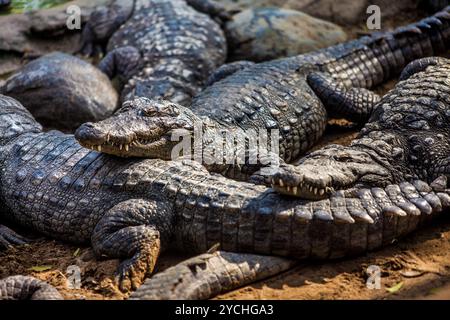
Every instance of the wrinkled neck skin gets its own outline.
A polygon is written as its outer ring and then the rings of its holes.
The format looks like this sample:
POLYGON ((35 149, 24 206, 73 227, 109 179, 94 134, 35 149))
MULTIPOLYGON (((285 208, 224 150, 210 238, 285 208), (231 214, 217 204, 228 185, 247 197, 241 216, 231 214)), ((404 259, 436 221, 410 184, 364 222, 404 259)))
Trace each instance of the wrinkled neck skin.
POLYGON ((243 131, 237 129, 233 130, 229 127, 218 122, 206 116, 199 117, 193 114, 192 113, 193 127, 188 130, 179 131, 178 135, 183 135, 183 141, 188 142, 184 146, 184 155, 182 151, 178 152, 179 148, 175 146, 172 147, 173 154, 176 154, 199 162, 213 172, 219 172, 225 168, 225 151, 235 150, 234 141, 225 137, 243 136, 243 131))
MULTIPOLYGON (((355 140, 348 147, 365 153, 370 160, 367 164, 374 168, 378 167, 373 174, 367 174, 362 170, 365 175, 360 176, 357 180, 355 186, 373 187, 374 186, 383 187, 389 184, 393 184, 418 177, 409 166, 407 159, 407 150, 405 150, 405 142, 403 137, 392 132, 380 130, 374 130, 365 136, 355 140)), ((370 124, 361 131, 365 133, 370 124)))
POLYGON ((0 165, 4 163, 5 158, 9 155, 9 151, 21 136, 28 134, 33 134, 41 132, 42 128, 40 124, 36 122, 32 115, 20 103, 14 99, 0 94, 0 165))

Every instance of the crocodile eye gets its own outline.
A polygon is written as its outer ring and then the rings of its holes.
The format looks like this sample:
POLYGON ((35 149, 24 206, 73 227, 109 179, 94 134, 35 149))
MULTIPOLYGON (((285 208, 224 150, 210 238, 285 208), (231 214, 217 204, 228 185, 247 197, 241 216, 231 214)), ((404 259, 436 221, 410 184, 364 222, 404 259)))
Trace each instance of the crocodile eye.
POLYGON ((148 108, 141 110, 141 114, 142 116, 146 116, 150 117, 155 116, 158 114, 157 110, 153 108, 148 108))
POLYGON ((333 159, 339 162, 345 162, 343 163, 352 162, 357 162, 353 157, 347 156, 334 156, 333 159))

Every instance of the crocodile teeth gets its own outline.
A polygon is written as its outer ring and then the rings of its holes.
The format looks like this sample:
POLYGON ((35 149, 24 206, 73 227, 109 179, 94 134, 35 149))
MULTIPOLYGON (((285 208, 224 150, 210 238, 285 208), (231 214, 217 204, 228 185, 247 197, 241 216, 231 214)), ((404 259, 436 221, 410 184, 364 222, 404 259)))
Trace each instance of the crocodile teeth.
POLYGON ((119 146, 120 151, 121 150, 123 149, 123 145, 121 143, 119 146))
POLYGON ((282 188, 284 185, 284 184, 282 180, 282 179, 279 180, 279 184, 282 188))
POLYGON ((125 144, 125 151, 127 151, 128 153, 129 149, 129 145, 127 144, 125 144))
POLYGON ((109 142, 110 140, 110 135, 108 134, 107 133, 106 142, 109 142))
POLYGON ((319 191, 319 195, 323 196, 322 195, 326 192, 325 191, 324 189, 320 189, 319 191))
POLYGON ((97 147, 97 151, 100 152, 101 152, 102 148, 101 145, 98 145, 97 147))
POLYGON ((314 194, 316 194, 317 196, 318 190, 317 188, 316 188, 314 188, 314 194))
POLYGON ((297 194, 298 188, 297 187, 293 187, 292 190, 293 194, 297 194))

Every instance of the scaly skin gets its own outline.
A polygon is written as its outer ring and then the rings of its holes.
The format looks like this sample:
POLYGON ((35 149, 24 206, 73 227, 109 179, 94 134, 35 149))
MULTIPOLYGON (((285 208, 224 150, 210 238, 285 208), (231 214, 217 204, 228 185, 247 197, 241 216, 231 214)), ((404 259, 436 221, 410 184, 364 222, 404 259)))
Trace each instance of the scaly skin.
POLYGON ((211 298, 223 292, 229 291, 236 288, 236 284, 245 285, 256 281, 261 280, 289 269, 296 263, 292 260, 278 257, 247 254, 241 254, 221 251, 223 252, 206 253, 184 261, 160 273, 156 274, 149 279, 136 291, 130 297, 131 300, 172 300, 176 299, 189 300, 199 300, 211 298))
MULTIPOLYGON (((224 63, 226 56, 226 39, 219 25, 208 16, 197 11, 187 4, 185 0, 136 0, 132 1, 116 0, 109 8, 100 8, 93 13, 83 32, 83 45, 82 52, 88 54, 92 53, 95 44, 109 39, 107 49, 108 53, 100 63, 99 68, 111 77, 119 75, 125 84, 122 93, 122 100, 126 100, 136 96, 142 96, 155 99, 162 98, 185 105, 189 104, 192 97, 202 89, 208 76, 219 66, 224 63)), ((199 4, 206 1, 187 1, 199 4)), ((200 9, 213 9, 199 5, 200 9)))
MULTIPOLYGON (((217 244, 225 251, 281 256, 299 259, 309 258, 322 259, 341 258, 375 249, 418 228, 422 223, 450 206, 450 192, 447 188, 448 167, 447 152, 442 153, 449 139, 444 121, 449 107, 448 65, 437 65, 430 69, 430 75, 420 77, 419 81, 413 76, 403 82, 383 100, 372 119, 374 124, 385 119, 382 110, 401 110, 391 122, 382 146, 391 151, 397 146, 400 155, 411 152, 406 144, 395 144, 396 125, 420 139, 425 128, 417 125, 435 117, 436 122, 427 124, 431 129, 426 129, 427 152, 420 153, 421 161, 428 168, 426 182, 437 176, 432 184, 415 179, 423 170, 409 161, 383 166, 387 176, 403 176, 406 180, 387 183, 384 187, 352 188, 332 193, 326 200, 310 201, 284 196, 266 187, 230 180, 218 175, 209 173, 198 163, 191 161, 166 161, 158 159, 122 159, 91 151, 78 145, 73 137, 56 132, 42 132, 40 126, 18 102, 8 97, 0 96, 0 181, 1 199, 9 209, 8 218, 54 238, 76 242, 90 242, 98 256, 126 259, 119 268, 118 280, 122 289, 137 288, 152 271, 160 252, 171 244, 184 251, 203 253, 217 244), (420 120, 406 123, 399 120, 406 113, 404 118, 420 120), (409 110, 419 111, 417 115, 409 114, 409 110), (429 106, 422 108, 425 101, 429 106)), ((154 106, 149 100, 143 98, 133 101, 145 110, 154 106)), ((418 67, 409 70, 422 69, 420 62, 418 67)))
POLYGON ((448 128, 449 122, 450 84, 450 60, 434 57, 415 61, 406 67, 401 76, 402 81, 378 103, 369 121, 349 147, 330 145, 303 158, 298 166, 286 165, 281 166, 272 178, 275 189, 283 193, 314 199, 325 197, 334 190, 376 186, 380 187, 414 179, 420 179, 429 183, 441 175, 448 175, 450 166, 447 156, 450 150, 448 142, 450 138, 448 128))
MULTIPOLYGON (((79 128, 75 136, 84 146, 96 149, 100 147, 103 152, 125 157, 130 156, 171 159, 171 152, 175 143, 169 137, 177 130, 182 129, 193 135, 194 122, 202 120, 203 124, 201 128, 204 132, 213 129, 230 132, 239 132, 241 136, 253 130, 279 130, 279 157, 288 163, 296 159, 318 141, 324 131, 328 114, 334 117, 343 116, 362 123, 367 120, 378 97, 367 90, 398 74, 408 62, 421 57, 433 55, 447 51, 450 43, 450 6, 442 11, 415 24, 400 28, 390 33, 380 33, 304 55, 256 64, 235 63, 221 67, 219 71, 225 78, 212 76, 214 83, 195 97, 189 109, 159 101, 149 112, 127 107, 113 117, 95 124, 89 123, 79 128), (232 73, 233 68, 238 71, 232 73)), ((251 165, 247 158, 244 166, 225 164, 208 166, 208 170, 244 181, 263 164, 251 165)), ((205 138, 203 145, 204 151, 211 144, 205 138)))
POLYGON ((63 298, 55 288, 48 284, 44 282, 29 276, 12 276, 7 278, 0 280, 0 300, 63 300, 63 298))
MULTIPOLYGON (((350 203, 349 194, 358 197, 371 217, 381 208, 384 222, 381 239, 369 231, 366 245, 378 241, 384 242, 389 236, 418 224, 416 219, 420 213, 430 213, 448 205, 450 198, 442 193, 432 194, 427 183, 415 181, 412 185, 404 181, 420 178, 430 181, 435 179, 432 185, 435 190, 446 190, 450 164, 448 158, 448 117, 450 105, 450 60, 432 57, 418 60, 408 65, 401 75, 402 82, 377 105, 370 121, 350 147, 329 146, 311 154, 298 167, 286 166, 279 171, 274 178, 278 182, 275 188, 284 193, 314 197, 330 197, 324 211, 316 210, 313 217, 325 220, 325 216, 343 219, 345 224, 353 222, 345 219, 342 213, 346 211, 354 218, 363 217, 357 213, 361 207, 350 203), (337 189, 347 189, 327 194, 322 186, 320 195, 315 189, 318 181, 327 181, 337 189), (416 217, 406 223, 404 219, 408 217, 416 217)), ((242 284, 255 280, 254 259, 259 259, 257 264, 266 276, 276 274, 272 266, 285 270, 294 262, 274 257, 247 256, 224 256, 220 253, 202 255, 181 263, 150 278, 132 295, 131 299, 206 299, 225 291, 231 279, 238 277, 242 284)), ((357 232, 361 235, 361 230, 353 229, 348 237, 339 239, 330 236, 331 241, 338 241, 334 248, 342 248, 354 240, 352 232, 357 232)), ((318 209, 318 201, 311 204, 318 209)), ((369 228, 378 224, 375 220, 369 228)), ((363 239, 356 235, 359 242, 363 239)))

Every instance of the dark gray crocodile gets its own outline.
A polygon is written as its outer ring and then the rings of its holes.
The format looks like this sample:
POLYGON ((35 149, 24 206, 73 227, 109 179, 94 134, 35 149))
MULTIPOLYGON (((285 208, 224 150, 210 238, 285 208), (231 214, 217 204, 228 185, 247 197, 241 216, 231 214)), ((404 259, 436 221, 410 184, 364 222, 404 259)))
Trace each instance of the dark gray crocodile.
MULTIPOLYGON (((363 243, 363 248, 370 249, 376 243, 381 244, 419 226, 428 217, 450 205, 447 180, 450 172, 448 153, 450 135, 447 128, 450 121, 450 60, 432 57, 415 61, 404 70, 401 77, 402 81, 377 104, 370 121, 350 147, 334 145, 326 147, 309 155, 296 167, 289 165, 281 169, 274 178, 277 182, 275 187, 282 192, 299 196, 318 197, 318 192, 313 189, 325 190, 326 186, 336 188, 335 192, 319 194, 329 199, 309 203, 299 211, 295 208, 291 216, 286 212, 285 239, 294 239, 305 227, 309 236, 323 237, 322 249, 329 248, 321 253, 331 258, 338 251, 347 250, 349 245, 363 243), (313 219, 302 225, 295 225, 296 217, 299 213, 313 219), (321 226, 325 229, 313 231, 314 222, 330 219, 321 226), (373 223, 360 222, 361 213, 368 214, 373 223), (343 222, 340 227, 333 225, 339 221, 343 222)), ((266 261, 259 256, 229 256, 225 253, 218 252, 214 254, 205 254, 181 263, 147 280, 130 298, 137 299, 156 299, 179 298, 190 299, 209 298, 229 289, 231 279, 238 279, 244 284, 254 280, 257 263, 263 277, 266 270, 272 271, 270 267, 285 269, 291 260, 266 261)), ((248 221, 245 217, 257 217, 241 213, 238 224, 246 229, 248 221)), ((265 221, 273 226, 279 218, 276 214, 265 221)), ((310 254, 315 252, 315 239, 307 247, 310 254)), ((283 250, 293 249, 293 246, 282 246, 283 250)))
MULTIPOLYGON (((322 198, 339 189, 358 189, 370 186, 385 187, 386 185, 414 179, 421 179, 429 183, 441 175, 447 175, 449 170, 448 155, 449 138, 447 127, 450 122, 450 112, 449 108, 450 98, 450 61, 443 58, 432 57, 418 60, 408 65, 401 75, 399 84, 379 102, 368 122, 350 146, 330 145, 308 155, 301 160, 298 166, 282 165, 272 177, 273 186, 280 192, 305 198, 322 198)), ((380 188, 378 196, 383 200, 386 195, 380 188)), ((399 213, 405 214, 400 206, 399 213)))
POLYGON ((192 300, 199 300, 208 299, 241 286, 255 282, 269 277, 278 274, 291 268, 296 264, 295 260, 272 256, 249 254, 243 254, 221 251, 217 251, 210 253, 206 253, 184 261, 162 272, 156 274, 149 279, 136 291, 130 295, 130 300, 183 300, 187 299, 192 300))
POLYGON ((29 276, 12 276, 4 279, 0 279, 0 300, 62 300, 63 298, 59 292, 53 287, 45 282, 29 276))
POLYGON ((123 101, 136 95, 151 98, 162 98, 186 105, 190 103, 192 97, 202 89, 208 76, 219 66, 224 63, 226 56, 226 39, 219 25, 207 15, 197 11, 193 7, 216 15, 220 14, 220 6, 205 0, 116 0, 108 7, 102 7, 93 12, 83 32, 83 47, 80 51, 86 54, 91 53, 97 43, 108 41, 107 49, 108 53, 98 66, 110 77, 118 75, 125 84, 122 93, 123 101))
MULTIPOLYGON (((360 122, 367 120, 374 104, 380 97, 367 90, 398 74, 407 63, 417 58, 447 52, 450 42, 450 6, 442 11, 417 23, 386 33, 379 33, 308 54, 256 64, 237 62, 220 67, 212 77, 211 85, 195 97, 188 109, 173 104, 169 106, 159 103, 151 110, 132 109, 127 105, 113 117, 94 124, 88 123, 78 129, 76 136, 82 145, 96 149, 100 147, 103 152, 121 156, 157 157, 165 159, 173 159, 172 152, 179 141, 172 139, 172 135, 181 129, 187 131, 186 135, 199 139, 194 135, 203 130, 203 151, 218 142, 207 131, 233 132, 235 136, 246 137, 247 133, 264 131, 279 130, 279 158, 289 163, 296 159, 317 142, 324 132, 328 115, 335 117, 344 117, 360 122), (195 133, 195 123, 200 123, 200 129, 195 133)), ((224 160, 228 157, 220 155, 217 161, 210 165, 204 162, 208 169, 239 180, 245 180, 265 163, 258 158, 255 164, 249 161, 250 155, 258 153, 251 149, 245 156, 244 164, 239 166, 224 160)), ((243 151, 232 145, 226 145, 225 149, 234 150, 236 154, 243 151)))
MULTIPOLYGON (((385 182, 383 187, 352 188, 331 193, 327 199, 310 201, 282 195, 264 186, 230 180, 216 174, 211 174, 195 161, 166 161, 159 159, 123 159, 102 154, 79 146, 73 136, 53 131, 44 133, 26 109, 12 98, 0 96, 0 195, 8 210, 6 218, 55 238, 80 243, 90 242, 98 256, 126 259, 120 266, 118 279, 122 289, 135 288, 151 273, 161 250, 174 246, 181 250, 202 253, 217 245, 224 251, 281 256, 294 258, 332 259, 358 254, 375 249, 418 228, 424 222, 450 206, 450 191, 447 187, 448 167, 447 153, 443 152, 450 137, 445 129, 450 101, 448 63, 439 62, 437 66, 429 66, 427 74, 419 73, 403 81, 378 105, 371 124, 381 126, 387 121, 391 129, 386 132, 386 139, 380 141, 380 154, 387 158, 391 150, 396 163, 386 161, 382 167, 384 158, 375 158, 385 182), (396 139, 404 139, 427 148, 427 152, 413 154, 414 148, 404 149, 408 144, 396 144, 396 139), (392 118, 385 116, 393 109, 392 118), (417 159, 422 165, 415 165, 417 159)), ((129 103, 138 105, 143 112, 154 109, 154 102, 143 97, 129 103)), ((404 76, 422 67, 423 61, 407 67, 404 76)), ((367 166, 376 166, 373 162, 367 162, 367 166)))

